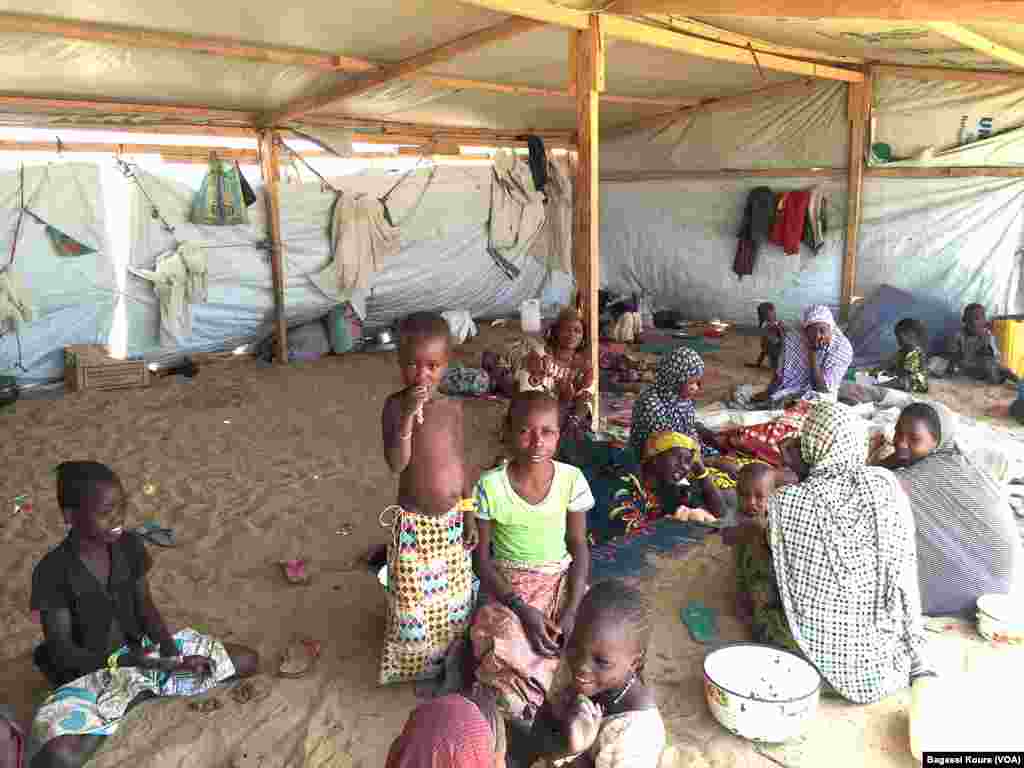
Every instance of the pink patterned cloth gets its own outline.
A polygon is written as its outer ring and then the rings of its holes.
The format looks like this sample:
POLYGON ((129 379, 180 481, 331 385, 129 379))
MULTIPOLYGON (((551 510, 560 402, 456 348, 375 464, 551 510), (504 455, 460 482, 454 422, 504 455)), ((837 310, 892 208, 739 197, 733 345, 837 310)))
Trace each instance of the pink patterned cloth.
POLYGON ((391 746, 385 768, 492 768, 495 758, 495 738, 489 723, 476 704, 459 694, 451 694, 424 703, 414 710, 400 735, 391 746))

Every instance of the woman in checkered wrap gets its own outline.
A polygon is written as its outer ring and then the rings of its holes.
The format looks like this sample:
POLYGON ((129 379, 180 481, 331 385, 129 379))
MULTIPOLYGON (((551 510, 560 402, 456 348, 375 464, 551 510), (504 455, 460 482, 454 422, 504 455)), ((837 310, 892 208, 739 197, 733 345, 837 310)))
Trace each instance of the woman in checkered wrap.
POLYGON ((858 703, 871 703, 903 688, 926 669, 913 518, 907 497, 889 470, 865 466, 867 444, 860 420, 847 407, 826 400, 815 403, 801 431, 800 452, 807 473, 802 482, 775 493, 769 504, 769 542, 779 594, 794 641, 839 695, 858 703))

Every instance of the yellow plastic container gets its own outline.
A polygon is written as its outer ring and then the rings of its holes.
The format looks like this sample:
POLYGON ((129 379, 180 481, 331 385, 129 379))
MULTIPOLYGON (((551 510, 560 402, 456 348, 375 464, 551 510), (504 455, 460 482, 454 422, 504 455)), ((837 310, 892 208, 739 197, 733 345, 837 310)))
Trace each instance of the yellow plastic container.
POLYGON ((999 318, 992 321, 993 331, 996 337, 1002 357, 1003 364, 1019 376, 1024 375, 1024 319, 999 318))

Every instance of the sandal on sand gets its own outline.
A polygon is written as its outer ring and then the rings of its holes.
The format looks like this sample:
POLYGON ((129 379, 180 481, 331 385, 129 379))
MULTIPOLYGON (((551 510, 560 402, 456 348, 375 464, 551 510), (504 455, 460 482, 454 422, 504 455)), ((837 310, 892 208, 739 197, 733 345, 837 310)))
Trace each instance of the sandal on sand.
POLYGON ((296 679, 304 677, 311 672, 320 656, 321 652, 321 646, 319 642, 307 637, 295 637, 282 656, 278 669, 278 673, 282 678, 296 679))
POLYGON ((148 542, 159 547, 168 548, 176 547, 176 539, 174 531, 169 528, 163 527, 154 522, 147 522, 132 531, 148 542))
POLYGON ((188 707, 191 711, 197 712, 201 714, 209 714, 224 707, 218 698, 210 697, 189 702, 188 707))
POLYGON ((279 562, 283 574, 288 583, 294 585, 305 585, 309 583, 310 577, 306 569, 307 563, 306 559, 296 559, 292 560, 283 560, 279 562))
POLYGON ((242 705, 261 701, 267 698, 270 694, 270 688, 265 686, 257 686, 252 680, 243 680, 233 687, 229 693, 230 698, 237 704, 242 705))

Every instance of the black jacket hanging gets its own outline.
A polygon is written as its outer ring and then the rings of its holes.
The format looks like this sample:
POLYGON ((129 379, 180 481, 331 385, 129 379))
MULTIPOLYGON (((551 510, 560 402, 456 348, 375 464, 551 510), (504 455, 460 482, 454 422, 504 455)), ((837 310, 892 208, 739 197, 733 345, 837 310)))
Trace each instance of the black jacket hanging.
POLYGON ((538 192, 544 193, 548 177, 547 172, 547 158, 544 144, 541 138, 530 134, 527 139, 529 154, 529 165, 534 183, 534 185, 538 192))

